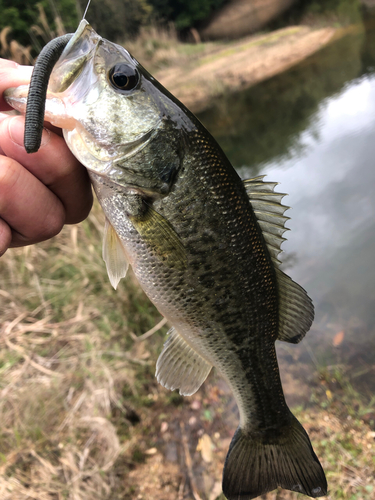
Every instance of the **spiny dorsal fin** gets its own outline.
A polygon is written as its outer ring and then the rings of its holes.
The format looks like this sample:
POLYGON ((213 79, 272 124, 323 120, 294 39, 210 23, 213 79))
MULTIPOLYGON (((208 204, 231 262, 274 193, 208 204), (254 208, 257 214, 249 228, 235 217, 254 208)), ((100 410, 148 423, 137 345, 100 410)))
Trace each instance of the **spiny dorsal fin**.
POLYGON ((108 275, 112 286, 116 289, 119 282, 126 275, 129 264, 128 264, 123 246, 117 234, 107 218, 106 218, 103 238, 102 253, 103 260, 105 261, 108 275))
POLYGON ((156 364, 156 378, 161 385, 170 390, 179 389, 180 394, 186 396, 194 394, 201 386, 207 377, 212 367, 209 363, 198 354, 195 350, 191 348, 178 332, 172 327, 168 333, 169 335, 156 364))
POLYGON ((254 178, 245 180, 244 184, 254 211, 262 231, 273 262, 279 267, 280 263, 278 256, 281 251, 281 243, 286 240, 282 236, 288 229, 283 226, 289 217, 284 216, 284 212, 290 208, 281 204, 281 200, 287 194, 279 193, 275 193, 274 189, 277 183, 273 182, 263 182, 264 176, 259 176, 254 178))
POLYGON ((277 183, 263 181, 263 176, 259 176, 252 179, 245 180, 244 184, 260 226, 273 262, 275 266, 278 286, 279 300, 279 328, 278 339, 291 343, 298 343, 305 335, 310 328, 314 317, 314 308, 311 300, 305 290, 279 269, 280 262, 277 257, 281 251, 280 247, 285 238, 281 237, 288 229, 283 226, 289 218, 283 215, 289 207, 282 205, 281 201, 285 194, 274 193, 274 189, 277 183))

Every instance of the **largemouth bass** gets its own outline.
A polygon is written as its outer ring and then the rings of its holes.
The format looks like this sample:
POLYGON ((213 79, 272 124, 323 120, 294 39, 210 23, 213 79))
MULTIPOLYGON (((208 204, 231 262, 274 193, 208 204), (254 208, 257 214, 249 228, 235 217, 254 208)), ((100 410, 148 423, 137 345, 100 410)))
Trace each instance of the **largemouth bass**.
MULTIPOLYGON (((310 328, 313 318, 313 305, 306 292, 279 269, 278 255, 283 238, 286 207, 281 204, 282 194, 274 193, 275 183, 264 182, 262 177, 242 181, 216 142, 195 116, 165 89, 123 48, 100 37, 86 21, 82 21, 75 35, 64 41, 64 49, 51 74, 45 106, 46 120, 63 129, 66 142, 75 155, 88 169, 96 194, 106 216, 103 255, 111 282, 115 288, 130 264, 143 289, 158 309, 173 325, 156 365, 156 379, 166 388, 187 396, 196 393, 214 365, 229 384, 239 408, 240 422, 229 449, 223 472, 223 491, 228 500, 247 500, 272 490, 278 486, 314 497, 324 496, 328 490, 325 475, 306 432, 287 406, 282 389, 275 349, 275 340, 298 343, 310 328)), ((8 102, 21 111, 25 110, 28 89, 20 88, 7 91, 8 102)))

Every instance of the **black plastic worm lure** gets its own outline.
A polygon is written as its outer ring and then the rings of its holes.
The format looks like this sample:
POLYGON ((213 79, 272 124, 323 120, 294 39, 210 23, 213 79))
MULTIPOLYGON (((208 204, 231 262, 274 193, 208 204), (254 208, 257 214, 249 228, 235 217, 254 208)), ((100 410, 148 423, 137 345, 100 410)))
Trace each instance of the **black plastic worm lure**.
POLYGON ((25 125, 24 145, 27 153, 32 153, 37 152, 40 147, 42 135, 45 109, 45 103, 49 78, 54 66, 71 38, 74 34, 67 34, 52 40, 43 48, 38 57, 32 74, 27 101, 25 125))

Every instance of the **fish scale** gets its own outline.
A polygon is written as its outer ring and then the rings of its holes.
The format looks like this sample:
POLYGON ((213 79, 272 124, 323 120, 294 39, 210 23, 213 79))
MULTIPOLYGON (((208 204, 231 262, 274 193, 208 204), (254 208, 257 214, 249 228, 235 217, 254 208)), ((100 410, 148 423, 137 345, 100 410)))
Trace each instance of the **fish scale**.
MULTIPOLYGON (((140 65, 125 49, 102 38, 83 20, 52 70, 46 100, 46 120, 64 129, 64 138, 75 156, 87 168, 98 199, 106 215, 103 251, 110 281, 115 288, 130 264, 147 295, 172 325, 156 365, 156 379, 169 390, 179 389, 182 395, 193 395, 203 383, 213 366, 223 375, 232 391, 239 409, 240 423, 230 445, 223 471, 223 491, 228 500, 250 500, 279 486, 314 497, 326 495, 327 485, 323 470, 304 429, 287 407, 281 384, 275 348, 275 340, 298 343, 310 328, 313 318, 313 305, 306 292, 279 269, 278 256, 283 239, 286 207, 281 204, 282 194, 273 192, 276 184, 259 177, 242 182, 217 143, 196 118, 140 65)), ((36 80, 43 78, 43 67, 50 67, 55 45, 62 48, 58 38, 41 53, 36 80)), ((21 111, 25 109, 27 89, 8 90, 6 97, 9 103, 21 111)), ((31 109, 45 106, 33 97, 29 103, 31 109)))

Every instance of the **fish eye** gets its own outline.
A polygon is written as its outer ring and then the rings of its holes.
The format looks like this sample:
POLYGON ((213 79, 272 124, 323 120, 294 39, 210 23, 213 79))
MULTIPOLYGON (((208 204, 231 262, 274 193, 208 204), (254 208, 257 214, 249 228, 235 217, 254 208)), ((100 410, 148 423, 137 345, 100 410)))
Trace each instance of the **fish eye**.
POLYGON ((139 80, 139 74, 137 70, 133 67, 127 64, 121 63, 113 66, 110 70, 108 74, 109 80, 113 87, 119 90, 125 91, 129 91, 135 88, 139 80))

